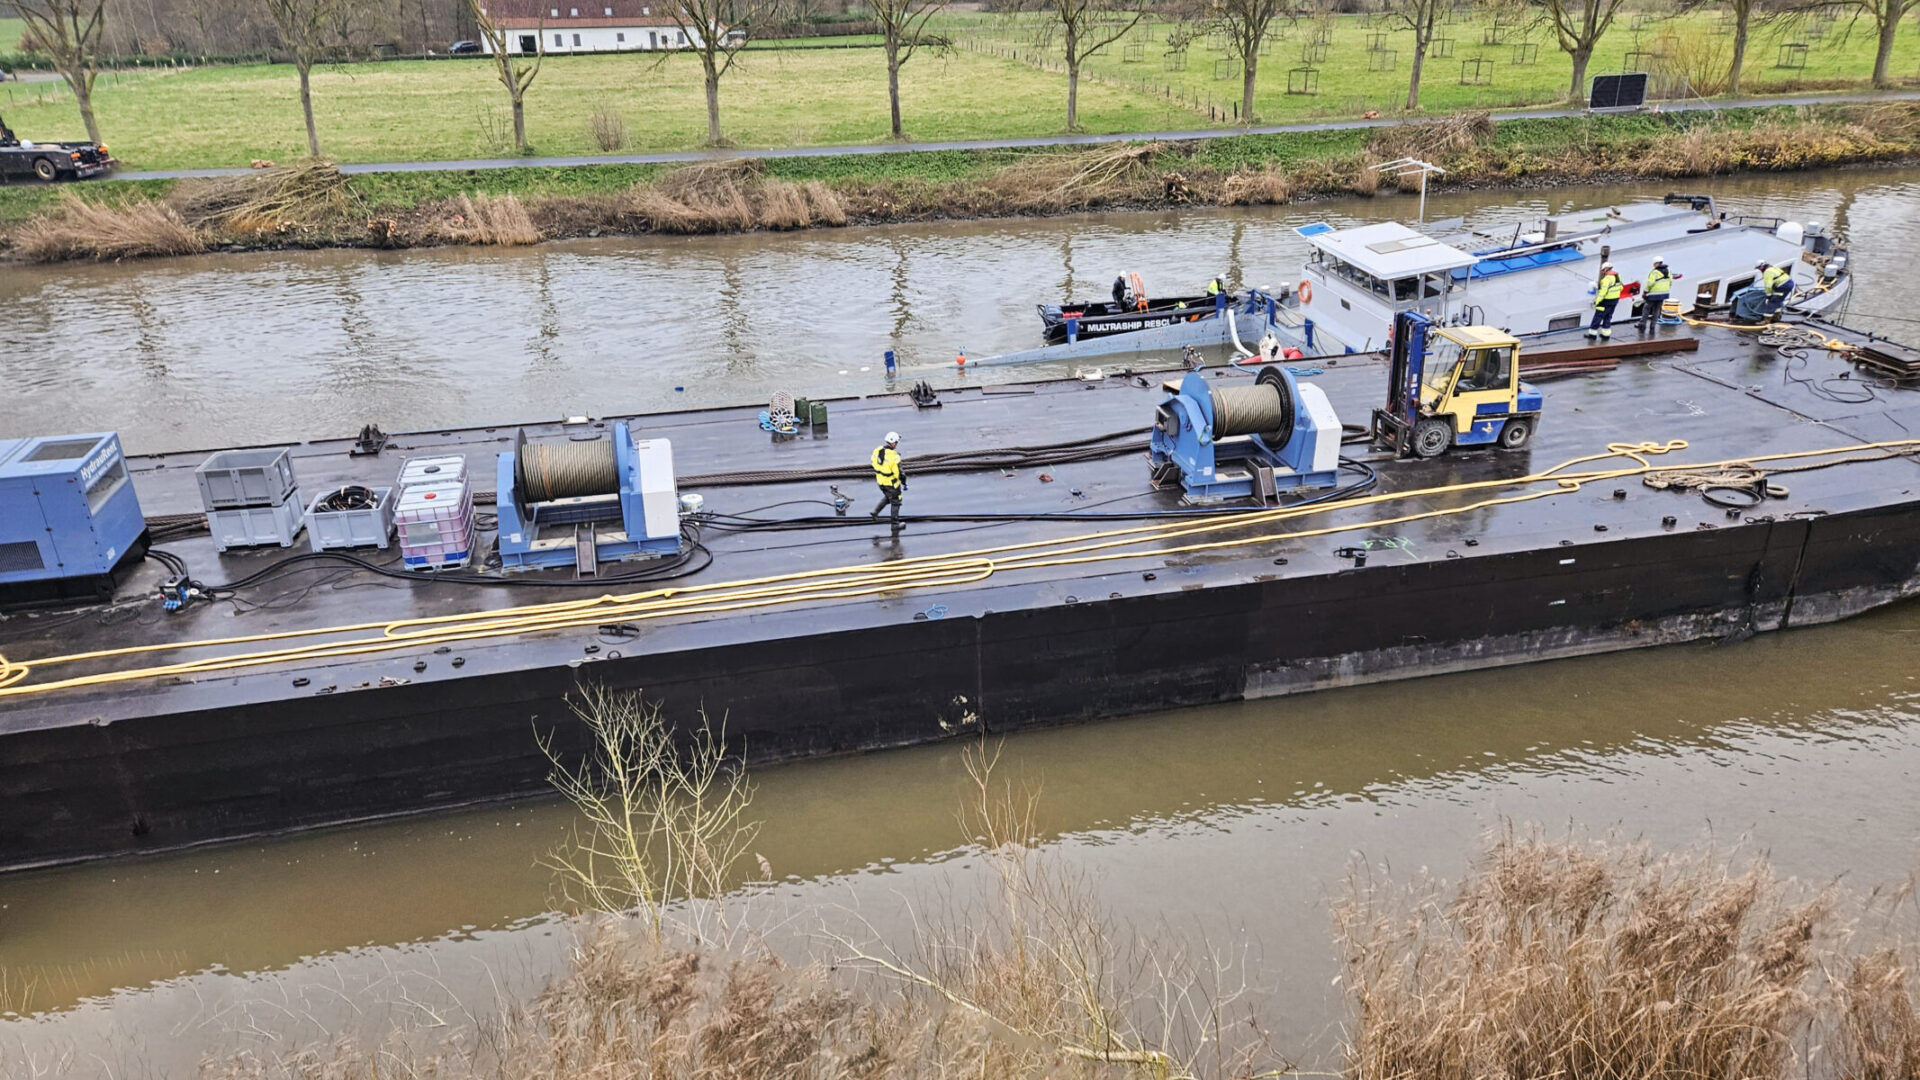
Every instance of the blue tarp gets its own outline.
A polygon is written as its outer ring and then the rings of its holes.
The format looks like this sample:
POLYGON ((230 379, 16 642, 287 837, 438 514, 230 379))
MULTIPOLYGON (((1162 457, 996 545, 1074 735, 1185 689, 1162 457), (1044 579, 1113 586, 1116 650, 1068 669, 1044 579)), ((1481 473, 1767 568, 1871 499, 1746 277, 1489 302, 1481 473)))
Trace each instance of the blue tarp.
POLYGON ((1324 222, 1318 222, 1307 225, 1296 227, 1294 231, 1302 237, 1311 237, 1334 231, 1332 226, 1324 222))
POLYGON ((1454 280, 1465 280, 1470 272, 1473 278, 1485 278, 1578 260, 1584 257, 1576 247, 1566 247, 1507 258, 1493 258, 1481 260, 1468 269, 1456 269, 1452 273, 1454 280))

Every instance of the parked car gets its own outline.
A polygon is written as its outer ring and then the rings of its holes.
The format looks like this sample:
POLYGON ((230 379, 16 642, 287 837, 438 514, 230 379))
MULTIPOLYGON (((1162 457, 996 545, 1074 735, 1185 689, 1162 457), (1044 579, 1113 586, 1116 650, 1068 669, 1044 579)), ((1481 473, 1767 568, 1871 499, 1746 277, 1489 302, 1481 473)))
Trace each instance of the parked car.
POLYGON ((448 55, 463 55, 478 54, 483 51, 480 43, 470 40, 456 41, 448 47, 448 55))
POLYGON ((84 179, 108 173, 115 163, 104 144, 85 142, 38 143, 19 139, 0 118, 0 183, 32 178, 50 183, 62 179, 84 179))

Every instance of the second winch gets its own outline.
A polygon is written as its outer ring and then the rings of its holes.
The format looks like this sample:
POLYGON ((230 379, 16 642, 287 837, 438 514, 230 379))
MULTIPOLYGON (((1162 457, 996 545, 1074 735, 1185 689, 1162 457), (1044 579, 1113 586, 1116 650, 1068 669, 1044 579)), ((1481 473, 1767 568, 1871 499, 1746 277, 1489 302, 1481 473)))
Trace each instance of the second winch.
POLYGON ((1337 483, 1342 428, 1332 407, 1319 387, 1300 382, 1282 366, 1262 368, 1253 385, 1214 386, 1197 370, 1166 386, 1169 395, 1156 409, 1150 449, 1153 480, 1157 486, 1180 482, 1190 503, 1208 503, 1248 497, 1267 502, 1290 490, 1330 487, 1337 483))

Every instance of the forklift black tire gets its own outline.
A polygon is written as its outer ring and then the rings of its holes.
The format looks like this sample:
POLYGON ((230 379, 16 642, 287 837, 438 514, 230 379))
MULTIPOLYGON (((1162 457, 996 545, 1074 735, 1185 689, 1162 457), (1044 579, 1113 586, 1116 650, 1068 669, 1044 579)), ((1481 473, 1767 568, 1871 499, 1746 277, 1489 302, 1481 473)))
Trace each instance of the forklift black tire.
POLYGON ((1451 422, 1445 419, 1429 417, 1419 421, 1414 430, 1412 444, 1413 451, 1422 458, 1435 458, 1445 453, 1451 446, 1453 439, 1453 430, 1451 422))
POLYGON ((1502 449, 1515 450, 1525 447, 1531 438, 1532 422, 1526 419, 1511 419, 1504 424, 1499 436, 1499 444, 1502 449))
POLYGON ((36 177, 43 181, 52 182, 57 179, 58 171, 54 162, 44 158, 39 158, 34 161, 33 167, 36 177))

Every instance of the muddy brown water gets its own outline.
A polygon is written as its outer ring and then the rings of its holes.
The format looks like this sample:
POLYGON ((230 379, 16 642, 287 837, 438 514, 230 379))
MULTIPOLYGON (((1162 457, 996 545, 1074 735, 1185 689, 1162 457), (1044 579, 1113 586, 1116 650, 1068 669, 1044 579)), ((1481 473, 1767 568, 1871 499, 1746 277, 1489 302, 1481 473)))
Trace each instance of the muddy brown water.
MULTIPOLYGON (((1341 1013, 1326 904, 1354 859, 1396 872, 1460 873, 1486 830, 1514 821, 1677 845, 1706 841, 1770 852, 1782 871, 1807 879, 1894 883, 1920 862, 1920 606, 1909 604, 1843 624, 1729 644, 1667 648, 1149 716, 1018 736, 1005 747, 1010 768, 1040 785, 1048 854, 1078 869, 1120 922, 1156 936, 1242 947, 1279 1046, 1309 1065, 1334 1063, 1341 1013)), ((1243 281, 1286 280, 1301 251, 1289 225, 1378 219, 1411 211, 1409 202, 1378 199, 1261 211, 1108 216, 679 241, 621 240, 508 252, 306 253, 0 272, 11 341, 0 433, 118 427, 136 451, 341 433, 369 419, 400 428, 749 400, 776 388, 857 393, 881 389, 880 349, 951 383, 950 350, 1002 351, 1031 343, 1037 296, 1101 291, 1118 267, 1167 283, 1221 269, 1243 281)), ((570 821, 564 807, 536 802, 0 878, 0 1014, 0 1077, 59 1067, 74 1075, 180 1074, 212 1047, 278 1052, 361 1024, 465 1022, 531 990, 563 961, 571 932, 542 859, 570 821)), ((980 869, 955 820, 967 786, 957 747, 951 744, 762 770, 760 852, 780 880, 739 897, 805 950, 819 924, 864 919, 886 934, 968 889, 980 869)), ((1701 184, 1735 210, 1848 222, 1861 281, 1849 321, 1913 340, 1920 330, 1920 171, 1873 171, 1701 184)), ((1593 187, 1538 194, 1436 197, 1430 213, 1490 220, 1628 198, 1637 192, 1593 187)))

